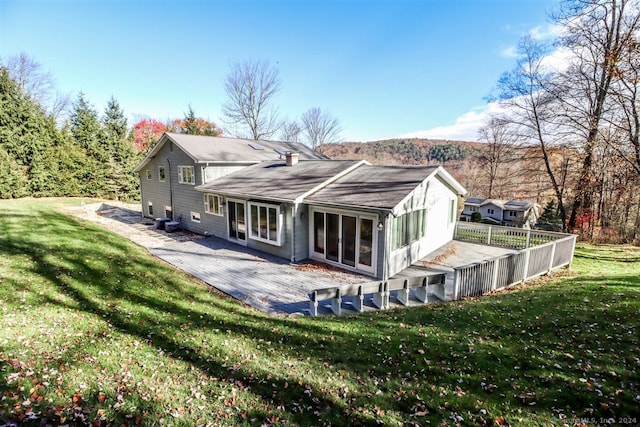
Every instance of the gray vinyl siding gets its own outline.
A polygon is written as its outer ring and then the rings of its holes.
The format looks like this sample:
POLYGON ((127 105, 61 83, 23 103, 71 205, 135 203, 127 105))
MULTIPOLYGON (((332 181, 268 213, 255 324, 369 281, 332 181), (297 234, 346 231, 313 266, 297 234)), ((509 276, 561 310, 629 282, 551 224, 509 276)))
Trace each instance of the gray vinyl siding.
POLYGON ((309 258, 309 210, 308 205, 303 204, 298 206, 298 217, 296 220, 295 247, 295 255, 296 261, 301 261, 309 258))
POLYGON ((197 185, 202 184, 202 170, 205 165, 195 164, 191 158, 177 147, 172 147, 174 143, 168 142, 140 172, 141 194, 143 214, 148 217, 161 217, 165 216, 164 206, 173 206, 173 220, 178 221, 183 229, 200 234, 211 234, 221 237, 227 237, 225 218, 206 213, 204 207, 204 194, 194 189, 197 185), (178 183, 178 170, 179 166, 193 166, 195 183, 191 184, 178 183), (165 182, 159 182, 158 171, 159 166, 165 166, 165 182), (200 216, 200 224, 191 220, 191 212, 197 212, 200 216), (148 202, 153 202, 154 214, 149 216, 147 210, 148 202), (147 170, 152 170, 153 179, 147 180, 147 170))
MULTIPOLYGON (((249 237, 249 231, 247 231, 247 247, 249 247, 272 255, 286 259, 290 259, 292 254, 291 249, 292 217, 292 205, 282 203, 280 206, 283 217, 282 231, 280 245, 275 245, 256 240, 249 237)), ((247 215, 247 226, 249 223, 248 217, 250 213, 247 205, 246 217, 247 215)), ((256 200, 254 201, 269 204, 275 204, 269 202, 256 200)))

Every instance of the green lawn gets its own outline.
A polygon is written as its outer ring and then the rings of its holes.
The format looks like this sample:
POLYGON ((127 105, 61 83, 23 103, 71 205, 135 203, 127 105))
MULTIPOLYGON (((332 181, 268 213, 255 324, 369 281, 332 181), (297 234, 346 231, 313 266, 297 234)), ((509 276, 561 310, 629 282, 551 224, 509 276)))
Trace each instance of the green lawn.
POLYGON ((553 280, 541 280, 522 288, 465 301, 339 317, 269 317, 208 289, 204 284, 151 257, 145 250, 92 224, 76 219, 56 210, 61 203, 80 204, 80 200, 36 200, 0 201, 0 426, 11 421, 39 426, 43 420, 52 424, 137 425, 391 425, 576 425, 612 418, 640 422, 640 314, 640 247, 578 245, 572 272, 561 271, 553 280))

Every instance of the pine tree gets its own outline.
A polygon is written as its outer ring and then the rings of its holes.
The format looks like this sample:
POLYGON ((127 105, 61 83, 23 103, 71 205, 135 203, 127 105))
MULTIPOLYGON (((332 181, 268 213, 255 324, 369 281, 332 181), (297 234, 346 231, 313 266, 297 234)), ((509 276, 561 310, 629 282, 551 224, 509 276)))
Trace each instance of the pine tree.
POLYGON ((137 177, 133 171, 135 167, 140 159, 131 139, 128 137, 127 126, 127 121, 124 114, 117 101, 112 97, 108 103, 102 120, 104 137, 104 141, 109 150, 109 163, 110 167, 109 172, 106 177, 105 188, 108 196, 116 199, 135 200, 139 199, 138 188, 138 181, 137 177))
POLYGON ((199 134, 199 127, 197 122, 197 118, 190 104, 189 109, 184 118, 182 126, 182 133, 193 135, 199 134))
POLYGON ((0 145, 0 199, 16 198, 26 196, 28 192, 29 184, 28 178, 22 166, 0 145))
POLYGON ((69 129, 72 140, 75 144, 86 152, 86 163, 81 171, 76 171, 85 177, 84 182, 84 188, 82 192, 84 196, 92 196, 103 197, 107 196, 108 190, 105 184, 111 168, 110 159, 110 155, 108 147, 104 142, 104 138, 97 112, 85 98, 83 93, 80 93, 74 105, 70 120, 70 127, 69 129))
MULTIPOLYGON (((0 145, 6 154, 5 165, 11 165, 11 169, 20 168, 21 172, 16 172, 21 178, 16 182, 24 188, 19 193, 23 195, 30 194, 35 190, 32 186, 32 173, 35 163, 42 158, 42 152, 55 144, 59 136, 55 126, 55 122, 52 117, 46 115, 43 109, 30 98, 24 94, 18 85, 10 76, 6 69, 0 68, 0 145), (24 181, 24 176, 28 178, 24 181)), ((0 182, 4 182, 7 176, 0 176, 0 182)))

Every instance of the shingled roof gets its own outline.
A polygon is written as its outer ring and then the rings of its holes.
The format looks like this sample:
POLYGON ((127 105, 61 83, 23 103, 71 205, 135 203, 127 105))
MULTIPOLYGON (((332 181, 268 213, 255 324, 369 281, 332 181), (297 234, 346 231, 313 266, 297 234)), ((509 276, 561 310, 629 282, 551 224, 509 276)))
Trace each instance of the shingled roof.
POLYGON ((279 201, 293 202, 319 187, 351 170, 364 162, 360 161, 336 160, 302 160, 293 166, 286 166, 285 161, 277 161, 265 162, 245 168, 197 187, 198 191, 213 192, 228 195, 279 201))
POLYGON ((467 191, 451 177, 441 166, 387 166, 371 165, 364 161, 327 160, 317 161, 303 160, 293 166, 286 166, 284 161, 266 162, 248 167, 195 188, 200 191, 218 193, 232 196, 288 202, 302 201, 335 206, 379 209, 391 211, 407 197, 417 186, 430 177, 437 175, 458 194, 463 194, 467 191))
POLYGON ((301 143, 240 139, 224 137, 217 137, 171 133, 164 133, 149 153, 135 169, 138 173, 148 163, 167 142, 171 142, 183 151, 196 163, 239 163, 248 164, 280 159, 287 152, 297 152, 300 159, 317 160, 326 159, 326 157, 301 143))
POLYGON ((311 202, 354 207, 364 207, 388 210, 392 210, 399 204, 419 185, 431 176, 438 175, 458 194, 463 194, 467 191, 461 186, 442 168, 438 166, 396 166, 362 165, 355 170, 328 185, 319 191, 306 198, 306 201, 311 202))

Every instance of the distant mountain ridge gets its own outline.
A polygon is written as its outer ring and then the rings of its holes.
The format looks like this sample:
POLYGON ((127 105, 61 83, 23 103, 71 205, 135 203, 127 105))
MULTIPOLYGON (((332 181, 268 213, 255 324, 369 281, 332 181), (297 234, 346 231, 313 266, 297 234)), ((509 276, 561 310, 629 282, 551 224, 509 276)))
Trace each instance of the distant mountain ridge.
POLYGON ((375 164, 383 163, 388 164, 412 164, 416 165, 457 163, 474 156, 482 143, 475 142, 435 139, 409 138, 394 138, 364 142, 347 142, 339 144, 326 144, 323 148, 322 153, 333 159, 363 159, 375 164))

